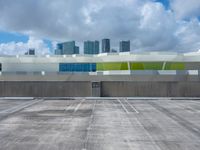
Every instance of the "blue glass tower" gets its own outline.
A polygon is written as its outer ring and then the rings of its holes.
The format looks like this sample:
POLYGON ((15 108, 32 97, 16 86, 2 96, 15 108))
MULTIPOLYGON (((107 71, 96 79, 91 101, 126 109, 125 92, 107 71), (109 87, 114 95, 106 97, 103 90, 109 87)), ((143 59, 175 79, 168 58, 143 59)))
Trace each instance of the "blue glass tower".
POLYGON ((85 41, 84 44, 84 54, 99 54, 99 41, 85 41))
POLYGON ((57 45, 57 49, 55 50, 55 54, 58 55, 66 55, 79 54, 79 47, 75 45, 75 41, 69 41, 71 42, 58 43, 57 45))
POLYGON ((102 53, 110 53, 110 39, 103 39, 102 42, 102 53))
POLYGON ((130 41, 121 41, 120 44, 120 52, 130 52, 130 41))

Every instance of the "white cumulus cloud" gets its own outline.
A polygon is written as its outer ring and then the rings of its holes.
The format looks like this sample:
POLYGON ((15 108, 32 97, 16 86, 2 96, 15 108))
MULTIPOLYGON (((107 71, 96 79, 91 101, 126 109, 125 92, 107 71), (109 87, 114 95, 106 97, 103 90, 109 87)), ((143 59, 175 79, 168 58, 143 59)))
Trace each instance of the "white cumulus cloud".
MULTIPOLYGON (((0 29, 9 32, 16 32, 33 37, 45 38, 54 41, 60 41, 75 40, 79 43, 85 40, 100 40, 103 38, 108 38, 112 39, 112 47, 117 49, 119 46, 119 40, 132 40, 132 51, 165 51, 188 52, 200 50, 199 41, 200 43, 200 24, 197 18, 200 15, 199 10, 199 0, 170 0, 170 8, 166 9, 162 4, 153 0, 37 0, 0 0, 0 29)), ((26 43, 15 43, 16 47, 16 51, 23 51, 18 49, 17 45, 29 45, 26 43)), ((42 47, 36 47, 42 51, 46 52, 48 48, 42 47)))
POLYGON ((200 0, 170 0, 171 9, 175 12, 175 15, 179 18, 188 18, 193 17, 200 16, 200 0))
POLYGON ((35 48, 37 54, 41 54, 41 55, 49 53, 50 51, 48 47, 44 42, 44 41, 33 37, 29 37, 29 39, 26 43, 22 42, 14 42, 4 43, 0 43, 0 53, 3 55, 14 55, 19 54, 23 55, 24 53, 28 51, 29 48, 35 48))

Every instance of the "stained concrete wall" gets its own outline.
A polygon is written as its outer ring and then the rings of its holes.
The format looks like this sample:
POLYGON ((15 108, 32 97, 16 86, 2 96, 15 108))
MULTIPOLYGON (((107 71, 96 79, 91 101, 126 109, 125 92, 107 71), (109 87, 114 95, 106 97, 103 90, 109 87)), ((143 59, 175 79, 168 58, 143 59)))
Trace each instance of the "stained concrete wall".
POLYGON ((15 81, 3 81, 5 82, 0 82, 0 97, 80 97, 78 96, 82 97, 91 96, 91 83, 89 82, 66 82, 62 81, 62 82, 51 81, 47 82, 37 81, 33 82, 35 81, 28 82, 30 81, 19 81, 21 82, 15 81))
MULTIPOLYGON (((198 81, 141 81, 102 81, 100 86, 101 96, 104 97, 200 97, 200 82, 198 81)), ((92 88, 92 83, 88 81, 0 81, 0 97, 85 97, 94 96, 92 88)))
POLYGON ((199 97, 200 95, 200 82, 152 82, 126 82, 122 81, 120 82, 102 82, 101 89, 101 96, 104 97, 124 97, 122 96, 131 97, 199 97))

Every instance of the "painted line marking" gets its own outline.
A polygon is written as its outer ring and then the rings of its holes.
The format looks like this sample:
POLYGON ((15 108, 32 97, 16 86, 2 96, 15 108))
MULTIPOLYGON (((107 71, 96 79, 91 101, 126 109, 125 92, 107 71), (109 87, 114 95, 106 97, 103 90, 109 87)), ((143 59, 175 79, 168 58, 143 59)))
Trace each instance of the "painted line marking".
POLYGON ((85 100, 86 99, 82 99, 82 101, 78 104, 74 110, 74 112, 77 112, 80 107, 85 100))
POLYGON ((0 113, 3 114, 9 113, 10 114, 18 111, 28 107, 35 104, 44 101, 41 99, 39 100, 32 100, 24 103, 20 105, 15 106, 6 110, 1 111, 0 113))
POLYGON ((129 114, 129 112, 123 104, 120 99, 117 99, 118 101, 119 102, 126 113, 129 114))
POLYGON ((66 109, 65 107, 65 111, 67 111, 71 109, 72 108, 72 104, 69 105, 69 107, 68 105, 66 109))
POLYGON ((90 116, 89 126, 87 127, 87 131, 84 144, 84 148, 81 150, 88 150, 86 148, 88 144, 89 138, 89 131, 92 130, 92 126, 94 119, 93 121, 94 117, 94 112, 96 107, 97 99, 94 104, 93 103, 91 118, 90 116))
POLYGON ((125 100, 130 107, 137 113, 139 113, 139 112, 133 105, 129 103, 127 99, 125 99, 125 100))
MULTIPOLYGON (((144 131, 152 143, 155 149, 156 150, 161 150, 161 148, 157 145, 155 141, 148 131, 147 131, 143 125, 139 120, 136 115, 135 120, 137 123, 144 131)), ((125 107, 119 99, 118 100, 124 109, 124 111, 125 109, 128 115, 129 113, 125 107)), ((131 146, 130 144, 129 146, 131 146)))

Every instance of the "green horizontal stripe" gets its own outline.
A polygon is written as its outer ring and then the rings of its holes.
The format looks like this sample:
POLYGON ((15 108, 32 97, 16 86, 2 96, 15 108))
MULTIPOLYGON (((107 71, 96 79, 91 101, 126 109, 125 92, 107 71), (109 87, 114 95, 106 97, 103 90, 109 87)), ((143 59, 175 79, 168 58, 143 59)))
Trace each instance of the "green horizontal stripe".
POLYGON ((161 62, 133 62, 129 64, 131 65, 130 66, 131 70, 162 70, 163 63, 161 62))
MULTIPOLYGON (((185 64, 180 62, 168 62, 164 65, 164 62, 131 62, 130 65, 130 70, 164 70, 185 70, 185 64), (163 69, 163 65, 164 67, 163 69)), ((109 62, 107 63, 97 63, 97 71, 105 71, 122 70, 128 70, 128 62, 115 62, 109 63, 109 62)))
POLYGON ((166 62, 165 70, 185 70, 185 64, 180 62, 168 62, 167 64, 166 62))
POLYGON ((128 63, 125 62, 121 63, 115 62, 117 63, 97 63, 97 71, 108 71, 111 70, 109 71, 116 70, 128 70, 128 63))

